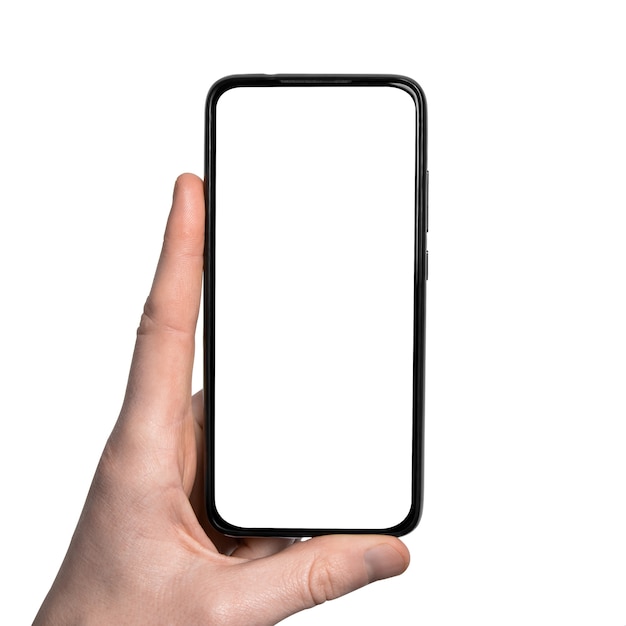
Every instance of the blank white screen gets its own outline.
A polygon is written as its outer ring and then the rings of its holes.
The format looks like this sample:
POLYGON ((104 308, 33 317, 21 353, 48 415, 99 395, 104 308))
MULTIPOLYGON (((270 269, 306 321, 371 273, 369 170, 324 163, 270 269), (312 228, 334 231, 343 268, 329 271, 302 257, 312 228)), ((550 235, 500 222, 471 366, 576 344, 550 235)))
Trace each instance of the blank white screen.
POLYGON ((413 309, 415 198, 415 106, 409 93, 390 87, 240 87, 225 92, 218 101, 216 119, 215 507, 227 522, 242 527, 321 528, 385 528, 401 522, 409 512, 411 496, 413 309))

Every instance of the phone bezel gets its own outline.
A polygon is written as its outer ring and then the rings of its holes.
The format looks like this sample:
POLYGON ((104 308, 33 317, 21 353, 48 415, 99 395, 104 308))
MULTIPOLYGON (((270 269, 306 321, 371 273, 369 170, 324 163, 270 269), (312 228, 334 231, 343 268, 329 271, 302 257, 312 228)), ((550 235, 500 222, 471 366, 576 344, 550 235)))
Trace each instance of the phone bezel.
POLYGON ((227 76, 215 82, 208 93, 206 102, 205 149, 205 190, 206 212, 204 261, 204 393, 205 419, 205 502, 209 522, 223 534, 236 537, 306 537, 327 534, 386 534, 400 536, 412 531, 418 524, 422 513, 423 491, 425 347, 425 324, 427 261, 426 243, 427 223, 427 151, 426 102, 423 90, 415 81, 405 76, 380 74, 247 74, 227 76), (248 528, 233 525, 222 518, 216 507, 214 492, 215 406, 215 240, 216 109, 220 96, 228 90, 239 87, 331 87, 386 86, 399 88, 409 93, 415 102, 417 127, 416 138, 415 180, 416 218, 414 276, 413 405, 412 473, 411 508, 405 519, 390 528, 248 528))

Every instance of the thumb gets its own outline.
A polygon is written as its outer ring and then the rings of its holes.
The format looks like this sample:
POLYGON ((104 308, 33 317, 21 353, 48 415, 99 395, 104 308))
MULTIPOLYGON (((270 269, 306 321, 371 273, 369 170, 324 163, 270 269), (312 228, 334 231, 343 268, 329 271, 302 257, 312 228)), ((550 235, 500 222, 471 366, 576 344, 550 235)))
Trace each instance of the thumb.
POLYGON ((274 624, 297 612, 339 597, 378 580, 398 575, 405 571, 409 563, 409 552, 405 545, 396 537, 373 535, 333 535, 314 538, 305 542, 297 543, 274 555, 240 564, 233 568, 236 578, 231 588, 233 604, 241 613, 242 623, 274 624))

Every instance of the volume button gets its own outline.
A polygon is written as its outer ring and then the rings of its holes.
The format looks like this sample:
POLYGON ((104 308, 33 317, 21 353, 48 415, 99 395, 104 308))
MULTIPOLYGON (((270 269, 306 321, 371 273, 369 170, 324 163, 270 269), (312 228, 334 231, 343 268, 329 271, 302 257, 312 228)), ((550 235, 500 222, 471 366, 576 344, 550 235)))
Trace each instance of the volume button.
POLYGON ((429 172, 427 169, 426 173, 425 184, 425 201, 426 223, 426 233, 429 229, 429 172))

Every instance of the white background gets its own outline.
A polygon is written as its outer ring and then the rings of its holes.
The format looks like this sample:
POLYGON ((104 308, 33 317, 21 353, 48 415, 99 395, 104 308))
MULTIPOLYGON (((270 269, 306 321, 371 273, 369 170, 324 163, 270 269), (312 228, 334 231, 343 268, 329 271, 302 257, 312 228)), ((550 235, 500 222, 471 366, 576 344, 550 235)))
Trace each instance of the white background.
POLYGON ((425 505, 421 526, 406 539, 413 561, 407 573, 290 619, 290 624, 567 625, 626 623, 626 437, 624 289, 626 97, 623 63, 626 53, 620 2, 398 2, 184 2, 4 2, 0 11, 0 283, 2 291, 0 354, 1 623, 26 624, 33 617, 61 562, 102 447, 119 411, 139 315, 152 278, 175 176, 184 170, 202 172, 204 98, 210 84, 222 75, 240 72, 394 72, 413 76, 425 89, 429 105, 430 202, 425 505))

